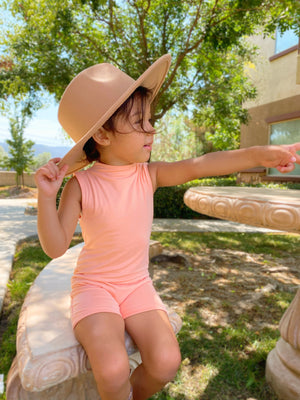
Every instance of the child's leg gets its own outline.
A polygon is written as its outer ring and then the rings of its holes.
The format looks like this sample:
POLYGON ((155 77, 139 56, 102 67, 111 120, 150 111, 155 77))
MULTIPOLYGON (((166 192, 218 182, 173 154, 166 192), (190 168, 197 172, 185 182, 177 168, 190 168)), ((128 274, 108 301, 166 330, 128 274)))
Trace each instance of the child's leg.
POLYGON ((129 317, 125 320, 126 329, 137 345, 141 354, 142 360, 142 364, 136 369, 132 375, 131 380, 133 387, 133 396, 134 400, 143 400, 148 398, 153 394, 157 392, 175 377, 177 371, 180 365, 181 359, 180 350, 177 340, 166 313, 160 310, 154 310, 145 312, 129 317))
POLYGON ((77 324, 74 330, 76 338, 82 345, 87 353, 97 385, 98 391, 102 400, 128 400, 130 392, 129 372, 130 373, 128 358, 124 341, 124 321, 120 315, 108 312, 93 314, 84 318, 77 324))

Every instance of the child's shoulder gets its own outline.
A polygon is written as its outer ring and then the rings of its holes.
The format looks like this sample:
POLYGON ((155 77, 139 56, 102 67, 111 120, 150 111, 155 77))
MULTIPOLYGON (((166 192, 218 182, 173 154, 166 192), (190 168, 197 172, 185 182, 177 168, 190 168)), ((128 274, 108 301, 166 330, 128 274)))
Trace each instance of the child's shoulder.
POLYGON ((75 175, 73 175, 66 183, 63 189, 64 196, 69 196, 76 200, 81 201, 82 192, 81 191, 81 187, 75 175))
POLYGON ((65 185, 65 187, 69 187, 76 188, 76 187, 80 188, 80 187, 77 177, 77 173, 75 174, 71 177, 68 180, 65 185))

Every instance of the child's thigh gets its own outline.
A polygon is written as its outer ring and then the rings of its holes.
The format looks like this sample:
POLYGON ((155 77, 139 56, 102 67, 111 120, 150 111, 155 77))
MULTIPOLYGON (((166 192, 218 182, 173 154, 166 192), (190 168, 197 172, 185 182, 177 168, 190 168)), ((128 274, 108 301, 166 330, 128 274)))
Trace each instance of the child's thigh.
POLYGON ((85 349, 93 370, 94 371, 104 365, 114 364, 117 360, 126 363, 128 358, 125 345, 124 332, 124 320, 120 315, 113 313, 106 312, 102 313, 96 313, 88 316, 79 321, 73 330, 77 339, 85 349))
POLYGON ((168 363, 175 364, 180 363, 180 349, 175 335, 166 312, 161 310, 151 310, 128 317, 125 321, 126 329, 137 345, 141 354, 142 359, 145 364, 160 364, 168 363))

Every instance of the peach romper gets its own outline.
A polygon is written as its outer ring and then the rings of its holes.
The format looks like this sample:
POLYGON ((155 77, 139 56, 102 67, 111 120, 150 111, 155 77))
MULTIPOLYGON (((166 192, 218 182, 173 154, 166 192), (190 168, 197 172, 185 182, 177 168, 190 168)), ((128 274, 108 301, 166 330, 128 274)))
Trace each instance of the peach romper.
POLYGON ((80 171, 75 174, 81 188, 82 196, 82 209, 80 221, 84 242, 84 246, 79 256, 72 279, 71 304, 71 316, 73 328, 83 318, 98 312, 111 312, 119 314, 125 319, 132 315, 146 311, 157 309, 165 310, 165 307, 154 288, 148 271, 149 245, 153 215, 153 189, 147 163, 140 163, 122 166, 113 166, 96 162, 92 167, 84 171, 80 171))

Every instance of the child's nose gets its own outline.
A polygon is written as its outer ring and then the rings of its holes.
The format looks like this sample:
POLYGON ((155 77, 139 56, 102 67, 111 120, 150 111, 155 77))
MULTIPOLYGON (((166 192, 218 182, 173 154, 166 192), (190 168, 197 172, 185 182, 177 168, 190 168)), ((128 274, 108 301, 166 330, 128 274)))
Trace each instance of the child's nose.
POLYGON ((150 121, 147 121, 145 125, 145 130, 147 134, 156 134, 156 130, 155 129, 151 123, 150 121))
POLYGON ((155 129, 152 127, 151 130, 147 129, 146 132, 147 135, 153 135, 157 133, 155 129))

